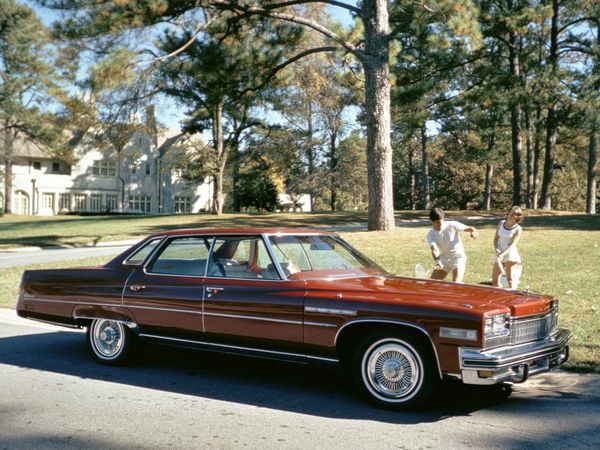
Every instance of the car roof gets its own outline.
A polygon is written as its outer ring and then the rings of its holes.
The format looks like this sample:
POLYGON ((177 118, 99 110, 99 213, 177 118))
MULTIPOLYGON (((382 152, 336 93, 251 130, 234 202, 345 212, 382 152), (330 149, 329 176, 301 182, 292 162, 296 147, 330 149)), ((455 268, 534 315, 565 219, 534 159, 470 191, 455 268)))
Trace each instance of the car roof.
POLYGON ((334 232, 310 228, 296 228, 274 227, 258 227, 254 228, 244 227, 226 227, 222 228, 191 228, 171 230, 155 233, 151 236, 159 236, 198 235, 257 235, 261 234, 278 235, 334 235, 334 232))

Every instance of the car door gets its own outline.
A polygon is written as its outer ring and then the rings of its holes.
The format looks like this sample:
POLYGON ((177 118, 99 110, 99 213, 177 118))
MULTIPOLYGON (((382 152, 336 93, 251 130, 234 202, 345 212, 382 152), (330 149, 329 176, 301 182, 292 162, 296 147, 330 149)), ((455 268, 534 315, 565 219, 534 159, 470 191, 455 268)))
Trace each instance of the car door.
POLYGON ((303 339, 303 308, 306 289, 304 281, 283 280, 274 266, 261 236, 216 236, 209 263, 204 293, 204 322, 207 339, 221 344, 267 352, 271 351, 296 353, 302 351, 303 339))
POLYGON ((167 240, 145 266, 136 269, 127 281, 123 296, 123 305, 132 311, 143 335, 157 335, 178 338, 197 338, 203 335, 202 307, 204 278, 209 251, 213 238, 209 236, 177 236, 167 240))

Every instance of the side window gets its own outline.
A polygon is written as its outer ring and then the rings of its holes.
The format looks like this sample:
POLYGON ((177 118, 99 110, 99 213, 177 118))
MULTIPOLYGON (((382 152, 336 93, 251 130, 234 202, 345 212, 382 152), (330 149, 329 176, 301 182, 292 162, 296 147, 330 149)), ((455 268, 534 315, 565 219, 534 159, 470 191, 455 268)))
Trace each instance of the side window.
POLYGON ((301 240, 295 236, 272 236, 270 239, 274 252, 276 258, 283 267, 291 263, 301 271, 310 271, 312 268, 306 253, 305 248, 301 240))
POLYGON ((210 260, 207 274, 209 277, 224 278, 263 279, 279 279, 279 276, 266 249, 264 242, 260 236, 233 236, 216 238, 214 248, 210 260))
POLYGON ((149 241, 143 246, 135 252, 124 261, 125 264, 134 265, 138 265, 142 263, 153 251, 157 246, 162 239, 163 238, 158 238, 149 241))
POLYGON ((151 273, 190 276, 204 276, 210 247, 213 238, 205 237, 183 237, 172 239, 161 252, 147 268, 147 272, 151 273))

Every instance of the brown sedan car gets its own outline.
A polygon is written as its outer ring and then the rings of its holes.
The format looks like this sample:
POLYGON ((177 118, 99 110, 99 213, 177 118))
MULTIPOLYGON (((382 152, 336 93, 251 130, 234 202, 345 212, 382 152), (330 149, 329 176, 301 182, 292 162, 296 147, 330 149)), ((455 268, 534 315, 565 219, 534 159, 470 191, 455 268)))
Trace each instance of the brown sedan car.
POLYGON ((530 376, 556 367, 567 359, 570 331, 558 328, 558 301, 552 297, 479 286, 400 277, 387 273, 335 234, 302 229, 190 229, 153 234, 103 266, 82 268, 26 271, 23 276, 17 306, 19 316, 69 326, 87 328, 87 339, 94 359, 105 364, 122 365, 133 354, 138 341, 164 343, 305 362, 339 363, 354 377, 361 392, 377 404, 400 409, 425 405, 441 379, 458 379, 464 383, 486 385, 508 382, 523 382, 530 376))

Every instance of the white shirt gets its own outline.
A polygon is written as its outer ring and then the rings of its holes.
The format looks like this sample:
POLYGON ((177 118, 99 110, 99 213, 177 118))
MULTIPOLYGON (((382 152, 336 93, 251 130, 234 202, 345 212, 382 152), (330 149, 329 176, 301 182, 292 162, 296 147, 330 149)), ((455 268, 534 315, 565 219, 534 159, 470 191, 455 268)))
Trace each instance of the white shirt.
POLYGON ((433 228, 429 231, 426 238, 429 246, 436 245, 442 255, 453 257, 465 256, 465 252, 463 244, 459 236, 459 232, 464 231, 467 227, 467 226, 457 221, 443 221, 440 231, 438 231, 433 228))

